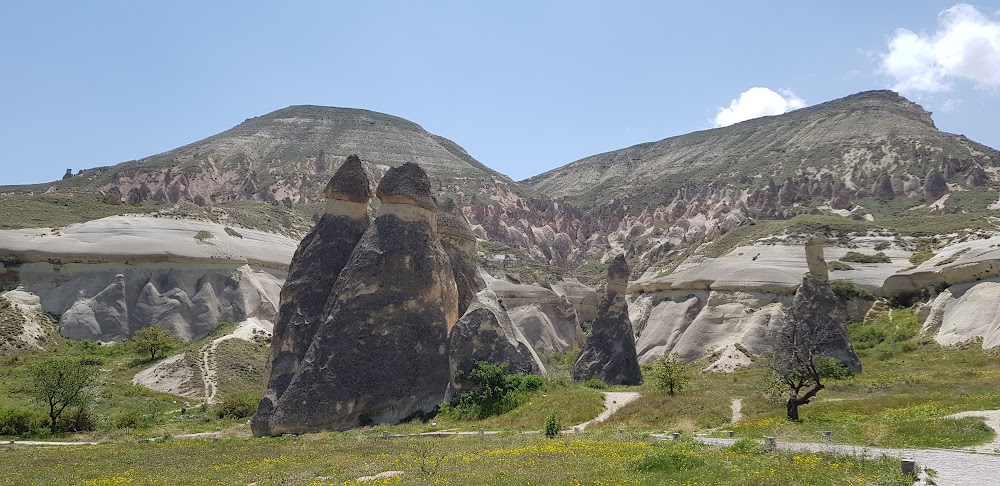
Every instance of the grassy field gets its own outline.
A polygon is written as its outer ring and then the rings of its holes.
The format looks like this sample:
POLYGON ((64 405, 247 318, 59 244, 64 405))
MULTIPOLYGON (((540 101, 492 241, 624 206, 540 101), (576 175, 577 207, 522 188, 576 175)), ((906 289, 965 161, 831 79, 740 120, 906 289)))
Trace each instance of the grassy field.
POLYGON ((757 446, 745 443, 726 449, 711 448, 686 441, 653 442, 631 437, 570 436, 550 440, 538 435, 515 434, 489 437, 406 438, 385 440, 367 430, 266 439, 184 440, 171 439, 153 442, 120 441, 97 446, 66 448, 21 448, 2 446, 6 473, 0 480, 0 484, 63 484, 104 485, 137 484, 267 484, 358 484, 354 479, 387 471, 403 471, 403 476, 366 484, 654 484, 781 485, 785 484, 908 485, 913 480, 898 473, 898 461, 885 458, 853 458, 822 454, 766 453, 757 446))

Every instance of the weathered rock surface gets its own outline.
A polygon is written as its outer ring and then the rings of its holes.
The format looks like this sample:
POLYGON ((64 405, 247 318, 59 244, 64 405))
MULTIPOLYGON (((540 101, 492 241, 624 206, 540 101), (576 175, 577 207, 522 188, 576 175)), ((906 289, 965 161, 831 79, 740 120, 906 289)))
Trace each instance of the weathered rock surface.
POLYGON ((931 302, 929 314, 924 322, 920 333, 933 336, 940 345, 951 345, 960 343, 979 336, 983 341, 982 345, 985 350, 1000 345, 1000 315, 997 311, 997 304, 1000 299, 1000 278, 995 277, 986 280, 953 285, 943 291, 931 302))
POLYGON ((572 370, 572 378, 579 381, 595 378, 612 385, 635 385, 641 383, 642 377, 636 353, 636 346, 631 323, 629 319, 627 302, 625 298, 629 269, 623 256, 619 255, 612 261, 608 271, 607 291, 599 306, 592 330, 572 370))
POLYGON ((589 322, 596 318, 597 309, 603 294, 573 278, 567 278, 551 284, 552 290, 561 296, 565 297, 573 306, 576 311, 581 322, 589 322))
POLYGON ((506 364, 509 372, 518 373, 545 374, 545 368, 527 340, 512 323, 507 313, 499 304, 495 293, 489 289, 478 293, 467 311, 449 333, 450 365, 452 380, 449 391, 449 397, 473 386, 466 377, 470 374, 477 362, 483 361, 495 364, 506 364))
POLYGON ((19 288, 6 292, 0 293, 0 356, 26 352, 42 350, 46 344, 47 333, 53 330, 55 324, 52 319, 43 313, 38 297, 19 288))
POLYGON ((442 401, 450 380, 447 332, 457 319, 458 295, 450 262, 436 231, 436 208, 425 207, 430 200, 427 176, 416 166, 405 165, 388 171, 379 186, 377 194, 386 196, 379 216, 364 234, 336 282, 319 328, 298 372, 275 404, 263 397, 252 425, 254 434, 260 436, 323 430, 342 430, 369 423, 394 423, 412 415, 429 411, 442 401))
POLYGON ((487 283, 489 289, 495 292, 501 305, 506 309, 514 325, 525 337, 537 353, 566 352, 583 346, 584 338, 578 316, 573 306, 567 299, 544 287, 511 283, 506 281, 488 278, 487 283))
POLYGON ((817 336, 825 337, 822 344, 823 354, 839 361, 856 374, 861 372, 861 364, 850 343, 846 325, 846 310, 844 304, 831 290, 828 283, 807 274, 795 295, 787 314, 787 320, 803 324, 806 329, 815 330, 817 336))
POLYGON ((327 201, 326 212, 299 245, 290 264, 287 278, 281 291, 279 315, 275 325, 268 365, 265 375, 266 390, 264 396, 272 403, 276 403, 300 368, 301 362, 312 343, 337 280, 362 236, 370 225, 367 209, 371 198, 370 182, 358 156, 353 154, 339 168, 326 187, 325 194, 327 201))
POLYGON ((140 328, 155 325, 170 329, 181 340, 203 338, 219 321, 241 321, 252 316, 271 321, 276 317, 279 290, 294 248, 294 241, 286 237, 243 228, 234 237, 220 225, 193 221, 147 217, 110 217, 66 227, 57 233, 43 229, 13 230, 0 231, 0 252, 17 256, 18 264, 5 267, 3 286, 19 286, 38 296, 44 312, 61 316, 60 329, 68 337, 109 342, 124 339, 140 328), (194 238, 201 232, 212 234, 212 238, 201 240, 194 238))
POLYGON ((451 262, 459 298, 458 310, 460 315, 465 313, 469 306, 474 300, 478 292, 486 288, 486 283, 480 275, 476 259, 476 239, 468 222, 464 216, 458 212, 453 202, 449 200, 442 205, 441 210, 438 214, 438 229, 443 247, 448 255, 451 262))

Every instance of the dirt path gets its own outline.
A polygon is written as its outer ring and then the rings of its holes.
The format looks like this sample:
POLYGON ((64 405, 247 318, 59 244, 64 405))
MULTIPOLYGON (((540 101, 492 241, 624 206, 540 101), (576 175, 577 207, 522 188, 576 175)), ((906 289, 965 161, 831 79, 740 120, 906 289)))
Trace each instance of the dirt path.
POLYGON ((219 345, 223 342, 232 339, 242 339, 251 342, 256 332, 271 332, 258 319, 252 318, 242 322, 233 332, 215 339, 201 349, 200 353, 199 368, 202 374, 204 385, 204 391, 205 401, 209 404, 215 403, 217 392, 217 364, 215 358, 215 353, 219 345))
MULTIPOLYGON (((794 443, 778 441, 776 445, 780 449, 795 451, 825 452, 858 456, 886 456, 915 460, 918 466, 931 468, 936 471, 935 484, 942 486, 976 486, 997 484, 997 479, 1000 475, 1000 455, 979 453, 955 450, 933 449, 895 449, 846 445, 826 443, 794 443)), ((697 441, 710 445, 725 446, 732 445, 737 439, 702 438, 698 437, 697 441)), ((670 436, 653 434, 659 440, 669 440, 670 436)), ((921 480, 915 484, 924 484, 921 480)))
POLYGON ((732 399, 731 408, 732 414, 731 419, 731 423, 735 424, 741 421, 743 417, 741 410, 742 410, 742 402, 740 398, 732 399))
POLYGON ((47 441, 7 441, 0 444, 30 446, 83 446, 98 445, 98 442, 69 442, 47 441))
POLYGON ((587 426, 591 424, 605 421, 618 410, 627 404, 639 398, 640 394, 637 392, 604 392, 604 402, 605 410, 601 412, 598 416, 591 420, 572 427, 571 430, 577 432, 585 430, 587 426))

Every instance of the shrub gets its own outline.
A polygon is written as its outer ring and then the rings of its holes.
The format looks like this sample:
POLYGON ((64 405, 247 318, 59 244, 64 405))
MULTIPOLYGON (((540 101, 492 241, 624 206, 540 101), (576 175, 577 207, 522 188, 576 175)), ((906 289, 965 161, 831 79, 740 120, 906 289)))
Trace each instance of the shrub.
POLYGON ((742 438, 737 440, 734 444, 729 447, 730 451, 737 454, 748 455, 758 455, 766 452, 765 446, 755 440, 748 438, 742 438))
POLYGON ((855 270, 851 266, 839 261, 832 261, 828 263, 828 268, 832 271, 844 271, 855 270))
POLYGON ((910 263, 915 266, 918 266, 931 258, 935 257, 935 252, 931 251, 918 251, 913 253, 909 259, 910 263))
POLYGON ((260 396, 253 394, 242 394, 225 397, 215 408, 215 413, 218 418, 231 418, 240 419, 250 417, 256 412, 258 404, 260 400, 260 396))
POLYGON ((846 280, 834 280, 830 282, 830 287, 833 292, 841 301, 846 302, 852 299, 858 299, 875 301, 876 297, 872 292, 858 287, 851 282, 846 280))
POLYGON ((561 432, 562 428, 561 422, 558 414, 556 410, 553 410, 547 415, 544 432, 546 437, 552 439, 556 437, 561 432))
POLYGON ((840 261, 852 263, 891 263, 891 259, 882 252, 879 252, 874 255, 869 255, 856 252, 850 251, 840 258, 840 261))
POLYGON ((194 235, 194 239, 196 239, 198 243, 203 244, 212 244, 207 240, 213 239, 214 235, 210 232, 205 230, 200 230, 194 235))
POLYGON ((142 354, 149 353, 151 361, 156 359, 157 354, 162 354, 177 347, 178 343, 175 337, 167 330, 158 326, 153 326, 139 329, 129 341, 135 351, 142 354))
POLYGON ((592 377, 582 382, 581 381, 581 385, 588 388, 596 389, 601 390, 606 389, 610 386, 608 384, 597 378, 592 377))
POLYGON ((544 380, 536 375, 531 375, 508 373, 506 364, 498 365, 480 361, 476 364, 469 376, 477 389, 462 393, 456 403, 446 407, 447 411, 460 419, 480 419, 495 415, 500 415, 517 407, 527 393, 537 390, 544 384, 544 380))
POLYGON ((816 364, 821 377, 825 378, 829 378, 837 380, 845 379, 853 376, 853 374, 848 367, 838 360, 830 357, 819 357, 816 364))
POLYGON ((6 408, 0 408, 0 436, 18 436, 25 435, 32 431, 46 426, 47 422, 47 418, 43 415, 37 412, 30 410, 15 408, 6 408))

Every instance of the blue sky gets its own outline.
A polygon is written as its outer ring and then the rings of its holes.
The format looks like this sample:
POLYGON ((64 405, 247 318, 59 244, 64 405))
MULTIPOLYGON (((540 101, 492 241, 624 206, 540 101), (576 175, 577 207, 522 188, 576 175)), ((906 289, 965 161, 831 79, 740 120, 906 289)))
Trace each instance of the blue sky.
POLYGON ((995 116, 1000 110, 1000 4, 931 1, 749 2, 472 2, 365 1, 283 2, 51 2, 3 2, 0 11, 0 184, 52 181, 65 171, 113 164, 162 152, 225 130, 249 118, 297 103, 363 108, 407 118, 462 145, 478 160, 518 180, 593 154, 841 97, 860 91, 895 87, 933 112, 937 127, 1000 148, 995 116))

